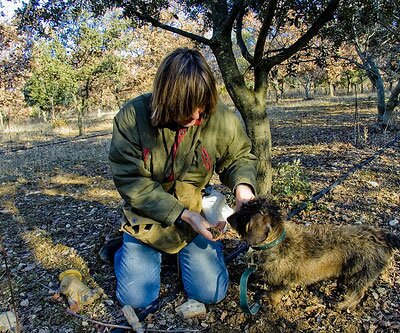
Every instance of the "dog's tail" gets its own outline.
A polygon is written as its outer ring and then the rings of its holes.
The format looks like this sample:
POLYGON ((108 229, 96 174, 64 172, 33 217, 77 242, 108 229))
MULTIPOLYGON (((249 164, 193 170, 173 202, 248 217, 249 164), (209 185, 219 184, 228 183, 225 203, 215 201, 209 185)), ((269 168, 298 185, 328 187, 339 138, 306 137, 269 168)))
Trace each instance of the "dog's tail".
POLYGON ((400 249, 400 238, 399 236, 387 231, 385 231, 383 236, 386 243, 391 249, 400 249))

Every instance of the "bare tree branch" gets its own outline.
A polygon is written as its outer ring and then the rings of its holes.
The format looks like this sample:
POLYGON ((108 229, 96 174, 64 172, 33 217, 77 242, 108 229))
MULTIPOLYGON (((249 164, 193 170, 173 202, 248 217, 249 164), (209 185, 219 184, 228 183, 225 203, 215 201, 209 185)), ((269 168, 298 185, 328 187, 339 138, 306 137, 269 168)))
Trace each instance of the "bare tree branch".
POLYGON ((154 26, 180 35, 191 39, 198 42, 206 45, 210 45, 211 44, 211 40, 199 35, 194 34, 184 30, 177 28, 171 26, 163 23, 148 15, 137 11, 133 13, 139 18, 145 21, 150 23, 154 26))
POLYGON ((253 57, 248 50, 248 49, 243 39, 242 33, 243 23, 243 17, 245 13, 243 9, 238 15, 236 23, 236 35, 237 43, 241 51, 242 56, 248 61, 250 65, 254 66, 254 59, 253 57))
POLYGON ((239 14, 242 10, 243 6, 243 0, 237 0, 239 1, 235 1, 230 12, 223 25, 224 25, 222 30, 226 33, 231 31, 234 23, 239 14))
POLYGON ((333 14, 337 8, 339 4, 340 0, 331 0, 325 9, 304 35, 297 40, 296 42, 279 54, 264 60, 266 63, 267 68, 271 68, 281 63, 285 60, 289 58, 302 48, 306 46, 311 39, 316 36, 320 29, 329 21, 333 18, 333 14))
POLYGON ((260 63, 263 57, 266 40, 266 39, 268 35, 277 6, 277 0, 271 0, 268 4, 266 10, 265 15, 259 34, 256 44, 254 55, 254 59, 256 64, 260 63))

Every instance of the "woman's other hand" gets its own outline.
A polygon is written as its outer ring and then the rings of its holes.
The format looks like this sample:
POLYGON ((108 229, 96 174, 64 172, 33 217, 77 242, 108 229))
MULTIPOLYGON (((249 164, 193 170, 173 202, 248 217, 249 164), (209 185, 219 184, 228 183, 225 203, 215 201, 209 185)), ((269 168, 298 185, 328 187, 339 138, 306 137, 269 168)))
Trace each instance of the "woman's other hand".
POLYGON ((236 208, 237 212, 241 208, 242 204, 247 202, 255 198, 252 188, 248 185, 244 184, 238 184, 235 189, 236 208))

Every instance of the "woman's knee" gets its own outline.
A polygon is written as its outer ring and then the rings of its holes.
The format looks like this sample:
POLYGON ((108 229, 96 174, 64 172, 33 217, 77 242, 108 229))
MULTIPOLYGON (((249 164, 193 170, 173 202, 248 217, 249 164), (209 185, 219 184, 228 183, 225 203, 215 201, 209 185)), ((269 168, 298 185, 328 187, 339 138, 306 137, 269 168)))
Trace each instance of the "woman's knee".
POLYGON ((122 282, 117 281, 116 296, 119 301, 122 305, 131 305, 134 309, 142 308, 146 307, 158 298, 159 292, 159 284, 157 287, 156 283, 153 287, 149 286, 141 288, 135 284, 134 286, 127 285, 122 282))
POLYGON ((130 305, 134 308, 141 308, 145 307, 155 300, 158 296, 160 288, 161 254, 153 249, 139 242, 128 235, 129 237, 124 236, 124 245, 116 252, 115 257, 114 268, 117 282, 116 289, 116 296, 122 305, 130 305))
POLYGON ((209 282, 211 283, 205 283, 197 286, 193 286, 190 289, 186 290, 188 297, 196 300, 203 303, 208 304, 215 304, 220 302, 226 297, 229 283, 229 278, 227 273, 217 277, 217 282, 215 283, 209 282))
POLYGON ((192 298, 207 304, 214 304, 219 302, 226 297, 229 281, 228 271, 224 262, 221 244, 208 241, 197 236, 194 241, 182 250, 179 256, 182 272, 182 276, 185 290, 189 298, 192 298))

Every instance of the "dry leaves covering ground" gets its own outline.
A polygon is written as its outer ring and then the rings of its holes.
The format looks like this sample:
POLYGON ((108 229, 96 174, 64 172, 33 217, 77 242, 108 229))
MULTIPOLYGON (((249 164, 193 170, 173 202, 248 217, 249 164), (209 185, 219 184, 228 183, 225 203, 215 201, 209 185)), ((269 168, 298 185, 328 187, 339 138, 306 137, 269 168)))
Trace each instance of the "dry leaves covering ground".
MULTIPOLYGON (((120 199, 113 186, 106 158, 110 135, 77 139, 72 137, 64 142, 26 150, 13 150, 63 139, 62 135, 53 136, 31 133, 25 137, 21 133, 18 140, 9 141, 9 135, 4 135, 1 146, 0 201, 0 229, 12 278, 14 296, 20 320, 26 332, 108 332, 108 327, 94 324, 91 320, 114 324, 122 323, 124 319, 114 293, 115 283, 112 267, 99 261, 97 253, 104 241, 115 236, 119 225, 119 211, 120 199), (62 270, 73 267, 82 270, 85 280, 91 287, 100 286, 104 291, 103 297, 78 313, 85 318, 77 318, 67 313, 68 303, 59 293, 58 275, 62 270)), ((270 307, 265 297, 260 312, 256 316, 244 315, 239 306, 239 279, 246 267, 242 255, 229 264, 231 282, 228 296, 222 303, 207 307, 207 317, 183 321, 175 314, 175 307, 186 301, 173 260, 164 265, 162 273, 162 297, 176 293, 176 297, 164 303, 160 310, 147 318, 144 324, 147 331, 228 332, 400 332, 400 255, 396 252, 394 259, 357 308, 351 312, 336 312, 333 306, 343 294, 335 281, 326 281, 309 287, 293 289, 277 307, 270 307)), ((355 148, 353 121, 354 104, 350 97, 308 101, 288 101, 275 105, 268 110, 273 134, 273 164, 276 168, 284 163, 292 166, 299 159, 299 165, 314 193, 329 185, 353 166, 374 153, 397 134, 396 130, 381 133, 374 130, 375 108, 367 98, 360 103, 361 145, 355 148)), ((380 226, 399 234, 400 147, 398 141, 361 170, 357 171, 317 202, 316 206, 292 218, 291 223, 310 224, 362 224, 380 226)), ((5 267, 4 256, 0 256, 0 313, 11 309, 12 300, 5 267)), ((305 198, 304 194, 287 192, 281 201, 291 209, 305 198)), ((224 240, 226 254, 230 252, 241 243, 230 229, 224 240)), ((249 296, 263 288, 262 281, 251 281, 249 296)), ((102 130, 111 131, 111 121, 104 121, 102 130)))

